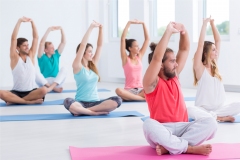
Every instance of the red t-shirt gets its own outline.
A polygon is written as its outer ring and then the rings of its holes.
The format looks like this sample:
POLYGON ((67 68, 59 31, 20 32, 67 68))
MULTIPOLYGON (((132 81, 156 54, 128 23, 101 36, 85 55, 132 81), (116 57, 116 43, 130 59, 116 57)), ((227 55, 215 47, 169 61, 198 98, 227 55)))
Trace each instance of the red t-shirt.
POLYGON ((179 81, 177 77, 175 77, 168 80, 166 80, 159 78, 158 84, 157 85, 154 91, 148 94, 145 94, 146 101, 147 101, 150 114, 150 118, 154 119, 161 123, 174 122, 188 122, 188 116, 186 107, 182 93, 179 81))

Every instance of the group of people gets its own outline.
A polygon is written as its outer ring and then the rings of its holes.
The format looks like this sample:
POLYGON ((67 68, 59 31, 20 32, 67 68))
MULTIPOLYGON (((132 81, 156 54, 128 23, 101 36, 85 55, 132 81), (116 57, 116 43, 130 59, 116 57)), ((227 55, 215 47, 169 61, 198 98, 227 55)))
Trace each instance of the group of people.
MULTIPOLYGON (((217 121, 225 121, 234 122, 234 115, 240 114, 240 102, 233 103, 229 105, 225 106, 225 93, 221 75, 219 73, 217 61, 219 57, 221 39, 212 17, 204 19, 199 39, 197 50, 194 56, 193 66, 194 76, 194 84, 198 86, 195 104, 195 107, 186 107, 179 80, 179 76, 184 67, 189 54, 190 44, 187 30, 184 25, 180 23, 170 22, 167 27, 162 37, 158 43, 151 43, 150 47, 152 51, 148 56, 149 65, 143 78, 142 75, 142 60, 149 44, 150 38, 145 23, 137 20, 133 20, 129 21, 123 31, 121 39, 120 50, 123 68, 126 80, 124 89, 120 88, 115 89, 117 95, 100 101, 97 90, 97 83, 100 79, 97 67, 103 44, 103 26, 97 22, 92 22, 76 49, 76 56, 72 64, 74 78, 76 82, 77 89, 75 98, 66 98, 64 101, 64 106, 73 116, 88 115, 98 115, 107 114, 120 106, 123 100, 129 101, 140 100, 146 100, 150 114, 150 119, 145 120, 143 126, 144 134, 148 142, 156 151, 158 155, 167 154, 177 154, 186 153, 207 155, 211 153, 212 149, 210 144, 202 145, 200 144, 213 137, 217 129, 217 121), (135 39, 126 39, 127 31, 131 24, 141 24, 143 27, 145 39, 141 48, 135 39), (179 48, 176 57, 173 50, 167 46, 171 36, 176 33, 180 34, 179 48), (99 29, 96 52, 93 54, 93 45, 87 42, 94 27, 99 29), (204 41, 206 29, 208 23, 210 23, 213 33, 215 43, 204 41), (195 119, 189 123, 189 118, 195 119)), ((37 72, 34 66, 34 58, 36 53, 38 41, 38 35, 36 27, 33 20, 29 18, 24 17, 19 19, 12 34, 10 52, 11 63, 10 64, 12 70, 14 85, 11 91, 6 91, 0 90, 0 98, 8 104, 31 104, 42 103, 46 94, 51 91, 62 92, 62 84, 67 76, 67 72, 65 68, 59 69, 59 59, 62 53, 66 43, 66 39, 63 29, 58 26, 48 28, 39 45, 38 52, 38 62, 41 73, 37 72), (24 38, 17 38, 19 27, 22 22, 30 22, 33 30, 33 40, 30 50, 28 40, 24 38), (47 37, 50 32, 56 30, 60 30, 62 35, 61 43, 56 50, 51 42, 46 42, 47 37)))

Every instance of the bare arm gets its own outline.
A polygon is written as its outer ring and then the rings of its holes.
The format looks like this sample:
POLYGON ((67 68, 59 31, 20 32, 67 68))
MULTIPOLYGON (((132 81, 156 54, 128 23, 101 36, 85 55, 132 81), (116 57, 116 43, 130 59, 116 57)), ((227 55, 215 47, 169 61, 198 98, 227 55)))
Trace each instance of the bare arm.
POLYGON ((177 64, 178 62, 178 67, 176 69, 177 75, 179 75, 183 69, 185 65, 189 52, 190 46, 189 37, 187 31, 186 31, 184 26, 182 24, 178 24, 180 25, 180 30, 183 30, 180 35, 179 48, 176 58, 177 64))
POLYGON ((34 56, 35 58, 38 42, 38 38, 39 38, 36 26, 34 22, 33 21, 32 19, 31 21, 33 32, 33 36, 32 45, 29 51, 29 55, 31 58, 34 64, 34 56))
POLYGON ((214 39, 217 52, 218 52, 218 56, 217 56, 219 59, 220 50, 220 46, 221 42, 220 35, 217 28, 214 23, 214 20, 212 19, 211 18, 210 23, 213 33, 214 39))
POLYGON ((58 26, 60 27, 55 28, 58 29, 62 30, 61 31, 61 42, 58 47, 58 51, 60 55, 63 51, 66 44, 66 39, 65 34, 62 28, 63 27, 58 26))
POLYGON ((194 56, 193 68, 196 74, 197 79, 199 80, 204 70, 204 66, 202 62, 202 56, 203 52, 204 42, 206 31, 207 24, 210 20, 210 18, 208 18, 204 20, 203 23, 201 30, 199 39, 198 44, 197 50, 194 56))
POLYGON ((16 53, 17 43, 17 37, 19 30, 21 22, 25 22, 23 20, 23 18, 20 18, 17 23, 13 31, 11 38, 10 54, 11 61, 12 60, 13 60, 19 57, 17 51, 16 53))
POLYGON ((78 50, 75 58, 72 65, 74 74, 78 73, 81 69, 82 67, 82 63, 81 63, 84 53, 87 43, 89 36, 92 31, 94 27, 98 27, 99 25, 98 23, 94 22, 89 26, 89 27, 83 38, 81 42, 81 44, 78 50))
POLYGON ((145 93, 151 93, 155 88, 157 83, 158 77, 159 72, 161 68, 162 62, 163 57, 168 44, 170 38, 173 33, 178 32, 173 26, 175 24, 171 23, 170 22, 163 36, 157 45, 154 51, 153 57, 148 68, 147 69, 143 79, 143 85, 145 93))
POLYGON ((99 61, 100 55, 102 49, 103 43, 103 28, 101 24, 99 24, 99 31, 97 45, 96 51, 94 56, 93 59, 94 64, 97 65, 98 61, 99 61))
POLYGON ((121 38, 121 44, 120 48, 122 63, 122 65, 125 65, 127 61, 126 45, 126 42, 125 41, 128 30, 131 24, 131 21, 129 21, 126 25, 123 31, 121 38))
POLYGON ((42 38, 39 45, 38 52, 38 58, 41 58, 44 52, 45 44, 47 37, 51 30, 52 32, 53 28, 54 27, 49 27, 42 38))
POLYGON ((142 47, 139 52, 140 52, 140 59, 141 57, 141 60, 144 55, 149 44, 150 39, 149 34, 147 30, 146 26, 144 22, 141 22, 143 26, 144 33, 144 37, 145 39, 142 47))

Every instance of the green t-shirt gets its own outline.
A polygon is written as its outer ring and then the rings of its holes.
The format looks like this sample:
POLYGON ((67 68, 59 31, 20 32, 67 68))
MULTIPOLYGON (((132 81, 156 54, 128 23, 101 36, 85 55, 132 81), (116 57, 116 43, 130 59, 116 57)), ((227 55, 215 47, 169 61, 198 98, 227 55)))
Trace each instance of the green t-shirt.
POLYGON ((43 54, 39 59, 38 57, 38 62, 40 69, 41 72, 45 78, 52 77, 56 77, 59 71, 59 57, 61 56, 58 51, 59 50, 55 50, 55 52, 50 58, 45 54, 43 54))

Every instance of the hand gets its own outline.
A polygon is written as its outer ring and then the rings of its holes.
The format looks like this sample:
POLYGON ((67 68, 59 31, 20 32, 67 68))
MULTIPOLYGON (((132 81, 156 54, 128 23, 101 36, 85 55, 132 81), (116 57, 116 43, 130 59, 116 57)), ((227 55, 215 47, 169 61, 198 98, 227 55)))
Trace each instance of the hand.
POLYGON ((211 19, 210 22, 210 24, 213 24, 214 23, 214 19, 211 19))
POLYGON ((23 17, 19 19, 23 22, 31 22, 33 20, 31 18, 23 17))
POLYGON ((90 26, 94 28, 96 27, 100 27, 101 24, 95 21, 93 21, 90 26))
POLYGON ((50 31, 59 30, 61 29, 61 26, 52 26, 48 28, 50 31))
POLYGON ((143 24, 143 22, 136 19, 132 20, 129 20, 129 23, 132 24, 143 24))
POLYGON ((178 24, 174 22, 170 22, 168 25, 166 30, 167 30, 172 33, 179 33, 180 31, 179 29, 178 31, 179 28, 179 25, 177 25, 178 24), (178 28, 175 28, 176 25, 178 28))
POLYGON ((211 21, 211 15, 209 18, 205 18, 203 21, 203 23, 207 24, 207 23, 211 21))
POLYGON ((183 24, 179 23, 175 23, 174 28, 176 28, 181 34, 185 34, 186 30, 183 24))

